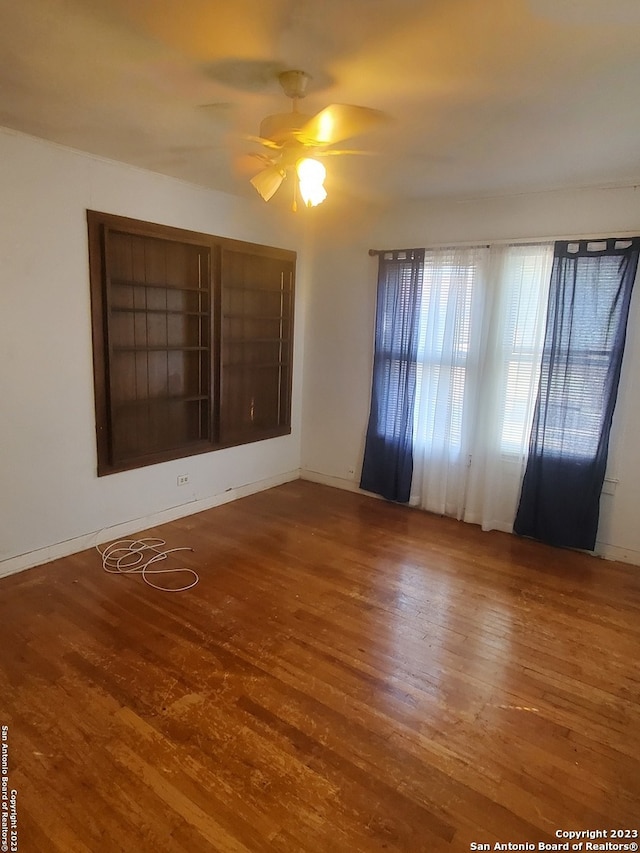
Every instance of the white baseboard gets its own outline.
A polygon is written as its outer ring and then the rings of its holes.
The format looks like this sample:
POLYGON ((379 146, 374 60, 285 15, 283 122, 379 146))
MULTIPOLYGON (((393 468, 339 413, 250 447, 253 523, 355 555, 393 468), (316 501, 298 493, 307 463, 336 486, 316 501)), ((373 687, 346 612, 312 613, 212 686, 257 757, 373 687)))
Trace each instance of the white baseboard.
MULTIPOLYGON (((132 535, 140 531, 203 511, 297 479, 302 479, 383 500, 380 496, 361 490, 356 480, 324 474, 307 469, 296 469, 273 477, 240 486, 202 500, 193 501, 170 508, 160 512, 96 531, 1 561, 0 566, 0 578, 26 570, 93 547, 97 544, 132 535)), ((640 566, 640 551, 598 542, 595 554, 601 558, 640 566)))
POLYGON ((640 551, 636 550, 608 544, 597 541, 595 555, 608 560, 616 561, 632 565, 640 566, 640 551))
MULTIPOLYGON (((360 489, 357 482, 346 478, 329 475, 307 469, 301 469, 299 478, 306 480, 383 500, 380 496, 360 489)), ((594 554, 597 557, 607 560, 622 562, 628 564, 640 566, 640 551, 598 542, 594 554)), ((513 535, 513 530, 506 526, 496 528, 513 535)), ((468 523, 475 523, 474 520, 468 523)))
POLYGON ((208 498, 189 502, 149 515, 96 531, 1 561, 0 562, 0 578, 14 574, 93 547, 98 544, 129 536, 143 530, 216 507, 235 500, 300 478, 299 468, 285 473, 234 488, 208 498))
MULTIPOLYGON (((325 474, 307 469, 301 469, 300 474, 300 479, 306 480, 324 485, 362 494, 370 495, 371 493, 361 490, 357 482, 353 480, 349 479, 325 474)), ((371 496, 378 497, 376 494, 371 496)))

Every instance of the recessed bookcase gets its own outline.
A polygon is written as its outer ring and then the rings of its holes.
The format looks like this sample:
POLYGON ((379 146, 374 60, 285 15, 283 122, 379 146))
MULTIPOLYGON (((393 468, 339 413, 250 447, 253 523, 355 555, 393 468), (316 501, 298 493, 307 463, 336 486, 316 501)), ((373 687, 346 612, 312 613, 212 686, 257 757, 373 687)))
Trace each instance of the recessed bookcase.
POLYGON ((224 249, 222 253, 222 277, 224 284, 222 291, 221 404, 220 437, 223 442, 239 442, 250 440, 256 435, 277 434, 290 422, 290 406, 292 341, 293 265, 279 258, 261 257, 239 250, 224 249))
POLYGON ((295 253, 88 211, 93 323, 98 475, 290 433, 292 336, 295 253))

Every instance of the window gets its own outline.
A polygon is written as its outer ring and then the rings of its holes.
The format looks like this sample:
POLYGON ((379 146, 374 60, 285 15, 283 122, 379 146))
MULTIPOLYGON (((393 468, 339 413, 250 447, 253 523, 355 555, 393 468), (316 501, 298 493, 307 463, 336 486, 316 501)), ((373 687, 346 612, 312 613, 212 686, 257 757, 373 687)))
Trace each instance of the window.
POLYGON ((610 377, 617 341, 615 336, 617 313, 620 309, 623 291, 620 283, 622 254, 633 241, 614 241, 613 254, 606 255, 607 243, 587 242, 580 254, 581 244, 567 243, 566 256, 571 265, 566 277, 570 284, 556 295, 557 324, 546 352, 545 368, 542 379, 544 396, 552 399, 561 415, 545 423, 544 449, 546 453, 586 461, 595 460, 599 448, 609 392, 610 377), (548 372, 551 359, 555 365, 555 370, 548 372))
POLYGON ((522 490, 514 527, 518 533, 534 537, 550 544, 592 550, 596 544, 600 507, 600 496, 605 475, 610 432, 617 397, 630 301, 640 253, 640 239, 622 240, 610 238, 603 241, 556 242, 555 247, 538 396, 522 490))
POLYGON ((521 489, 523 496, 516 520, 518 532, 574 547, 593 548, 611 423, 617 392, 630 296, 636 272, 640 239, 609 240, 448 248, 400 253, 380 252, 373 387, 361 486, 393 500, 412 503, 425 509, 481 524, 486 529, 512 530, 521 489), (380 352, 386 355, 385 336, 399 340, 393 372, 381 370, 380 352), (392 442, 391 425, 408 423, 412 433, 392 442), (394 273, 407 287, 399 290, 386 268, 387 254, 397 261, 394 273), (395 381, 389 391, 382 380, 390 374, 395 381))
POLYGON ((533 412, 533 394, 539 373, 551 258, 551 246, 522 245, 518 246, 431 250, 426 252, 421 306, 417 373, 420 403, 415 412, 416 441, 430 444, 441 435, 451 454, 460 453, 464 442, 463 427, 470 419, 467 415, 472 410, 473 429, 477 429, 478 413, 492 398, 500 417, 500 448, 506 454, 521 454, 529 434, 533 412))
POLYGON ((412 384, 415 378, 416 364, 405 357, 409 334, 402 323, 398 329, 398 318, 414 314, 415 290, 414 274, 410 262, 403 257, 404 253, 398 253, 399 258, 389 261, 387 279, 389 285, 384 291, 384 302, 380 318, 378 357, 383 366, 382 373, 385 377, 385 395, 387 403, 376 426, 379 435, 395 441, 404 431, 404 419, 406 404, 402 398, 407 384, 412 384))
POLYGON ((535 403, 544 332, 544 321, 552 256, 552 245, 530 245, 522 246, 485 246, 430 250, 426 251, 419 329, 416 402, 414 413, 414 467, 411 494, 412 502, 428 510, 474 521, 491 528, 509 529, 515 513, 521 470, 524 464, 535 403))
POLYGON ((476 248, 462 252, 451 249, 426 252, 420 313, 417 376, 418 396, 420 403, 415 412, 415 433, 417 443, 422 445, 445 440, 451 453, 458 454, 462 447, 463 414, 468 371, 472 366, 471 318, 473 298, 482 271, 486 249, 476 248))
POLYGON ((504 454, 520 455, 528 443, 540 370, 544 325, 546 313, 551 265, 551 252, 549 246, 522 245, 510 247, 505 256, 501 282, 504 309, 501 313, 502 343, 499 361, 503 365, 504 375, 499 402, 499 410, 503 413, 500 446, 504 454))
POLYGON ((95 393, 99 475, 289 433, 290 427, 294 253, 88 211, 93 324, 95 393))

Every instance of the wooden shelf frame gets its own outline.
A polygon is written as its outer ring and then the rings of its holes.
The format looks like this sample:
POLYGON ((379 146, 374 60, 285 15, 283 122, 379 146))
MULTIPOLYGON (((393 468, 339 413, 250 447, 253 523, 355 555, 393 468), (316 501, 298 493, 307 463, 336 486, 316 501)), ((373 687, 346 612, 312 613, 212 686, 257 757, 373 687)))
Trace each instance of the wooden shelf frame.
POLYGON ((98 465, 98 476, 245 443, 290 433, 295 270, 295 252, 150 223, 88 210, 98 465), (259 355, 260 347, 273 350, 259 355), (245 356, 253 348, 253 360, 245 356), (125 260, 131 246, 131 260, 125 260))

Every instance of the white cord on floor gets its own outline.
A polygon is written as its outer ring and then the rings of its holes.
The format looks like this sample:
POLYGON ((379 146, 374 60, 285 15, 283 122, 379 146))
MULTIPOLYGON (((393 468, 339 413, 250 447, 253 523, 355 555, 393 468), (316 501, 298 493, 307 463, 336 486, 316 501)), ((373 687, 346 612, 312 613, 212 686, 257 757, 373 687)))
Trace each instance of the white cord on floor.
POLYGON ((167 559, 169 554, 179 551, 193 551, 193 548, 185 547, 162 549, 166 541, 158 538, 144 538, 121 540, 111 543, 102 550, 96 543, 95 548, 101 556, 104 571, 117 574, 141 574, 145 583, 152 587, 161 591, 172 592, 180 592, 193 588, 199 581, 199 575, 194 570, 184 567, 157 569, 148 568, 153 564, 167 559), (192 582, 180 587, 172 588, 159 585, 151 581, 148 575, 186 573, 190 574, 194 578, 192 582), (147 555, 152 551, 152 556, 147 555))

